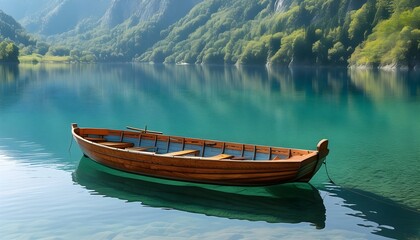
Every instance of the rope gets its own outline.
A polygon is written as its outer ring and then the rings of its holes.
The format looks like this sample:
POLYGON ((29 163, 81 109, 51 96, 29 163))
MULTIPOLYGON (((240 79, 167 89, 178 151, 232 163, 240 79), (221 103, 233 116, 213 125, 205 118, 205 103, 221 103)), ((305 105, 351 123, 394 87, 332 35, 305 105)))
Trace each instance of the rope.
MULTIPOLYGON (((414 213, 418 213, 417 211, 409 207, 403 206, 403 205, 392 202, 385 201, 375 197, 364 194, 358 191, 352 190, 354 189, 340 187, 341 190, 339 191, 346 191, 371 199, 384 204, 390 205, 401 208, 414 213)), ((325 161, 322 163, 326 165, 325 166, 326 173, 329 180, 332 184, 338 186, 332 179, 329 174, 327 166, 327 163, 326 158, 325 161)), ((327 192, 329 192, 328 190, 327 192)), ((327 193, 326 195, 328 195, 327 193)))
POLYGON ((332 184, 337 185, 332 179, 329 174, 327 166, 327 160, 325 159, 326 160, 322 163, 325 164, 325 168, 327 176, 329 180, 332 184))
POLYGON ((72 135, 71 138, 71 140, 70 145, 68 149, 69 154, 71 155, 71 150, 74 139, 72 135))

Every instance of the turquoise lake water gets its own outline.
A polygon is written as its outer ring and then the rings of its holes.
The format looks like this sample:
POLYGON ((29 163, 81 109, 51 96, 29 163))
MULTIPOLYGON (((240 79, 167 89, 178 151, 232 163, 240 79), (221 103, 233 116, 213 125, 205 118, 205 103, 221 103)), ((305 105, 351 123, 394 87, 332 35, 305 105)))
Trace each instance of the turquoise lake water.
POLYGON ((15 66, 0 66, 0 234, 6 239, 282 239, 420 239, 420 73, 338 69, 280 69, 260 67, 189 66, 130 64, 61 65, 57 64, 15 66), (324 165, 310 184, 291 184, 253 188, 227 187, 186 183, 148 178, 124 173, 103 167, 84 157, 71 138, 70 124, 76 122, 82 127, 100 127, 124 129, 128 125, 162 131, 168 134, 258 144, 313 149, 321 138, 330 139, 330 154, 327 159, 328 173, 335 184, 330 182, 324 165))

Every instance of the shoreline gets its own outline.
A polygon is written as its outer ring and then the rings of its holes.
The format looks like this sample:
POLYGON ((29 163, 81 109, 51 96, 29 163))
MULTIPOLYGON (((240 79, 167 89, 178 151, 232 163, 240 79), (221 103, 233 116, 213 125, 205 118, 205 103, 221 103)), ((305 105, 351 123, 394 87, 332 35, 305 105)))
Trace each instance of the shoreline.
MULTIPOLYGON (((93 62, 83 62, 72 59, 69 59, 69 57, 59 57, 55 59, 48 57, 45 59, 37 57, 29 59, 29 57, 35 57, 30 55, 28 56, 22 56, 18 58, 20 62, 15 64, 30 64, 34 65, 41 64, 105 64, 103 63, 110 64, 132 63, 137 64, 160 64, 165 65, 188 66, 198 65, 215 66, 232 66, 241 67, 254 66, 271 68, 274 67, 295 69, 300 68, 329 69, 327 68, 343 68, 363 70, 370 70, 393 71, 420 71, 420 62, 411 67, 407 65, 392 64, 380 65, 372 64, 354 65, 322 65, 300 64, 295 63, 287 65, 274 64, 270 63, 260 64, 241 64, 237 63, 233 64, 222 64, 200 63, 170 63, 164 62, 160 63, 152 62, 131 61, 111 62, 101 62, 97 61, 93 62)), ((1 64, 8 64, 6 63, 0 63, 1 64)))

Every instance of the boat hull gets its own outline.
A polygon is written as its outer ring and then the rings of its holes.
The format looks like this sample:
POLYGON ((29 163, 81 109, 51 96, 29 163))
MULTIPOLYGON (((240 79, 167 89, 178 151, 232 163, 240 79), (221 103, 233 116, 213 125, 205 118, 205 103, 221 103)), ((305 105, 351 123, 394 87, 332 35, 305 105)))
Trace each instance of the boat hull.
POLYGON ((214 160, 201 157, 171 156, 161 154, 146 152, 134 151, 106 146, 85 139, 77 133, 79 128, 73 127, 73 134, 74 138, 84 154, 88 157, 97 162, 106 166, 126 172, 161 178, 176 180, 224 185, 253 186, 269 185, 290 182, 308 182, 319 168, 323 161, 318 151, 314 151, 306 155, 304 159, 289 159, 276 161, 272 160, 260 161, 238 160, 214 160))

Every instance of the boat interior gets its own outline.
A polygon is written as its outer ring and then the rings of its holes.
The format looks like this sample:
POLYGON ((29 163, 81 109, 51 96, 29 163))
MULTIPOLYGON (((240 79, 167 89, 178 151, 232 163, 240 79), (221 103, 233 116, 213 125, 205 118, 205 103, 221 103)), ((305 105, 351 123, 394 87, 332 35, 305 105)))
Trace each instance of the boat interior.
POLYGON ((313 151, 286 148, 263 146, 258 145, 235 143, 173 136, 165 135, 161 133, 157 132, 142 131, 138 132, 118 130, 98 129, 81 129, 80 136, 87 140, 110 147, 124 149, 130 151, 148 152, 162 155, 163 156, 187 156, 189 157, 194 156, 214 160, 268 160, 299 159, 300 157, 315 152, 313 151))

